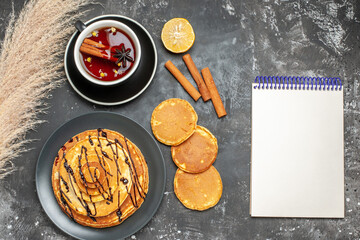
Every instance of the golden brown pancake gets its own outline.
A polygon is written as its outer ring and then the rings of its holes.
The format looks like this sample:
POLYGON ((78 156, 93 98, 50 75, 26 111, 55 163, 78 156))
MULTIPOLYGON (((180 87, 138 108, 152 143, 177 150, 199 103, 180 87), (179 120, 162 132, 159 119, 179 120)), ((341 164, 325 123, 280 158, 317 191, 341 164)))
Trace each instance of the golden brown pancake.
POLYGON ((217 204, 221 197, 223 188, 221 179, 220 175, 214 166, 211 166, 209 169, 201 173, 191 174, 178 169, 175 175, 174 182, 174 191, 177 197, 184 206, 190 209, 202 211, 211 208, 217 204))
POLYGON ((54 162, 52 176, 52 184, 55 196, 59 204, 64 212, 75 221, 83 225, 98 228, 110 227, 119 224, 136 211, 142 204, 148 190, 148 171, 146 162, 141 152, 134 144, 119 133, 114 131, 103 129, 85 131, 75 136, 71 139, 60 149, 54 162))
POLYGON ((172 98, 164 101, 159 104, 154 110, 152 114, 151 120, 151 124, 153 133, 157 140, 167 145, 174 146, 180 144, 190 137, 193 133, 195 129, 198 118, 197 114, 193 108, 190 103, 185 100, 176 98, 172 98))
POLYGON ((212 165, 216 158, 218 150, 217 140, 213 134, 207 129, 201 126, 196 126, 195 132, 184 142, 177 146, 172 146, 171 149, 172 158, 175 164, 182 170, 186 172, 193 173, 198 173, 202 172, 206 170, 212 165))

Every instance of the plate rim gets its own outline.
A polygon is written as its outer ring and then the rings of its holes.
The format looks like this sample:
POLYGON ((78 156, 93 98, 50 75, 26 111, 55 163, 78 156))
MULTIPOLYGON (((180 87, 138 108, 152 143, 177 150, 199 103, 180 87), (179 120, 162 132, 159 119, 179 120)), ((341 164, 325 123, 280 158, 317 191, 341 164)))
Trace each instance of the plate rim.
POLYGON ((153 71, 147 84, 138 93, 131 97, 127 99, 121 101, 115 102, 106 102, 98 101, 88 97, 81 92, 76 87, 73 83, 69 75, 68 70, 66 65, 66 61, 68 54, 69 47, 71 42, 74 38, 77 33, 77 31, 74 32, 70 38, 66 46, 63 63, 64 63, 64 67, 67 79, 70 84, 75 91, 76 92, 83 98, 88 101, 99 105, 108 106, 114 106, 126 103, 131 101, 141 95, 148 87, 153 80, 154 77, 157 69, 158 59, 158 57, 155 43, 152 37, 148 31, 146 30, 144 26, 135 20, 126 16, 114 14, 105 14, 107 15, 103 15, 95 17, 85 22, 85 24, 86 24, 92 21, 107 17, 122 18, 130 21, 136 24, 137 25, 148 35, 153 46, 154 51, 155 55, 155 60, 154 64, 153 71))
MULTIPOLYGON (((62 227, 57 223, 55 221, 52 216, 48 214, 47 210, 43 207, 45 203, 41 200, 39 193, 39 183, 38 178, 39 164, 40 156, 42 156, 46 146, 54 134, 58 131, 64 126, 70 122, 76 119, 89 115, 103 114, 116 115, 127 119, 133 122, 141 128, 153 139, 158 151, 159 151, 161 158, 161 162, 164 169, 163 174, 164 174, 163 179, 164 184, 161 190, 161 195, 160 199, 151 213, 149 219, 140 225, 139 229, 121 238, 124 239, 139 231, 145 227, 150 221, 158 210, 162 201, 166 186, 167 175, 166 170, 166 166, 164 158, 161 150, 157 142, 151 134, 141 125, 136 121, 126 116, 119 113, 104 111, 96 111, 94 112, 89 112, 75 117, 63 123, 53 131, 47 139, 42 147, 37 159, 35 171, 35 178, 36 192, 42 208, 47 216, 56 227, 69 236, 73 237, 77 239, 82 239, 86 240, 75 235, 71 233, 66 229, 62 227)), ((83 227, 87 227, 75 222, 73 224, 78 224, 83 227)), ((115 228, 120 225, 116 225, 109 228, 115 228)), ((100 231, 103 229, 93 228, 100 231)), ((108 228, 103 228, 106 229, 108 228)))

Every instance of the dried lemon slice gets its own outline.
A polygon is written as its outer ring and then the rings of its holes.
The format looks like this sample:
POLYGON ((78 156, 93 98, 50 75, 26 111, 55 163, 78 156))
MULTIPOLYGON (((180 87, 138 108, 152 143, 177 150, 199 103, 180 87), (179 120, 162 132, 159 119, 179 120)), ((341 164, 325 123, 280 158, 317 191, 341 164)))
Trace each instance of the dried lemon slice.
POLYGON ((189 50, 192 46, 195 40, 195 34, 191 25, 187 19, 181 18, 174 18, 166 22, 162 30, 161 37, 163 43, 166 49, 174 53, 183 53, 189 50))

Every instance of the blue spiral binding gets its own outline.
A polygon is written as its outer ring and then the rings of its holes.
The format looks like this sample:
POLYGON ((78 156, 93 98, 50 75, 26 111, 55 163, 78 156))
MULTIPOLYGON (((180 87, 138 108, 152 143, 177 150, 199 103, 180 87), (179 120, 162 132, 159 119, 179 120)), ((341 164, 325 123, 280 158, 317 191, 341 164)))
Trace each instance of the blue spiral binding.
POLYGON ((342 83, 340 78, 334 77, 333 78, 327 77, 310 77, 288 76, 257 76, 255 79, 255 84, 254 89, 271 89, 302 90, 307 90, 338 91, 342 91, 342 83))

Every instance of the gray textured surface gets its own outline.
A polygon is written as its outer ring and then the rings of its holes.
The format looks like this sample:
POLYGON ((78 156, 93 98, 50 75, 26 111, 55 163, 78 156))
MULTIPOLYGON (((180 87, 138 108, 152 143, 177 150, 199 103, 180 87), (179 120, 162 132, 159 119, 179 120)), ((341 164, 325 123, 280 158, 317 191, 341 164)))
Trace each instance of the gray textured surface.
MULTIPOLYGON (((152 84, 140 97, 127 104, 114 107, 95 106, 80 98, 67 83, 51 94, 49 113, 40 117, 49 121, 28 134, 28 138, 39 139, 28 146, 34 149, 14 161, 19 170, 0 182, 0 239, 69 239, 55 227, 42 210, 36 194, 34 178, 36 161, 41 148, 48 136, 62 123, 74 117, 87 112, 102 110, 118 112, 137 121, 150 131, 150 116, 154 107, 166 98, 177 97, 188 100, 195 108, 199 116, 199 125, 205 126, 217 136, 219 144, 219 153, 215 165, 222 176, 224 187, 223 195, 217 206, 205 212, 195 212, 184 208, 174 195, 172 183, 176 168, 171 159, 169 146, 160 145, 166 161, 168 178, 165 195, 157 213, 147 226, 134 235, 130 239, 326 239, 360 239, 360 186, 359 133, 360 129, 359 72, 360 3, 355 0, 349 1, 330 0, 319 3, 315 1, 268 0, 260 1, 240 1, 230 0, 208 1, 187 1, 145 0, 129 1, 103 0, 101 5, 91 5, 92 10, 83 20, 102 14, 114 13, 129 16, 143 24, 153 37, 158 49, 158 69, 152 84), (318 219, 253 219, 249 217, 249 187, 251 89, 250 84, 256 75, 279 75, 341 76, 345 85, 344 97, 345 131, 345 178, 346 218, 341 220, 318 219), (172 17, 185 17, 191 22, 196 34, 196 41, 190 52, 197 66, 210 68, 228 112, 228 117, 218 120, 211 103, 194 102, 166 70, 163 64, 170 58, 187 77, 191 78, 180 56, 171 54, 162 47, 160 35, 163 24, 172 17)), ((11 6, 10 2, 2 0, 0 4, 0 37, 3 38, 3 31, 11 6)), ((15 10, 21 9, 23 1, 14 2, 15 10)))

